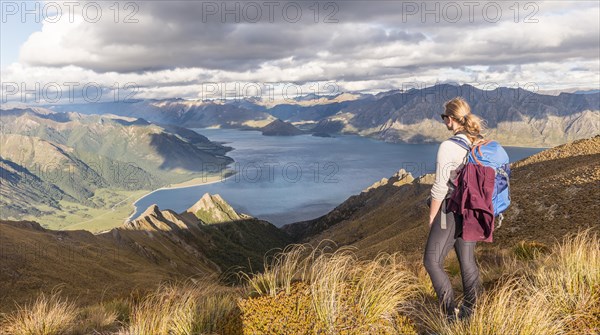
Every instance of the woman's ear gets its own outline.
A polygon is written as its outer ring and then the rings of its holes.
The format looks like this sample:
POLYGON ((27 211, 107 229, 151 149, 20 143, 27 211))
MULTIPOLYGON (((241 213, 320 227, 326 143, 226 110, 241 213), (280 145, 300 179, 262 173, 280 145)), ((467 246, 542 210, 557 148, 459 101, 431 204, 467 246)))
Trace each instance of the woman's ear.
POLYGON ((457 121, 453 118, 451 118, 451 124, 452 130, 456 131, 458 130, 460 126, 457 121))

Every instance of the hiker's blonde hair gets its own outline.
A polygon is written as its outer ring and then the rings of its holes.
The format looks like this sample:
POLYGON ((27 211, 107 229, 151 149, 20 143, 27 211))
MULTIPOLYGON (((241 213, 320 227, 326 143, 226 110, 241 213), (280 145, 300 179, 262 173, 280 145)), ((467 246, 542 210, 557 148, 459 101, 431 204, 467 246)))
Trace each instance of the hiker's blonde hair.
POLYGON ((484 136, 483 132, 485 128, 485 121, 472 113, 469 104, 461 97, 457 97, 448 101, 444 104, 445 114, 451 117, 462 127, 461 131, 463 131, 471 141, 473 143, 480 139, 484 136))

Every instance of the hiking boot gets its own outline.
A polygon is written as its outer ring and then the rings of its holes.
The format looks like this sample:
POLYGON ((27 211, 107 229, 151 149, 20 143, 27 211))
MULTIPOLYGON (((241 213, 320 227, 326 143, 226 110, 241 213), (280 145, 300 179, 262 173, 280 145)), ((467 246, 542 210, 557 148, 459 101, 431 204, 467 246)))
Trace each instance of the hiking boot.
POLYGON ((452 323, 456 321, 458 317, 459 311, 459 309, 457 308, 453 308, 453 313, 450 313, 446 314, 446 320, 448 323, 452 323))
POLYGON ((473 310, 463 305, 464 306, 461 306, 458 312, 458 319, 462 321, 462 320, 469 319, 471 316, 473 312, 473 310))

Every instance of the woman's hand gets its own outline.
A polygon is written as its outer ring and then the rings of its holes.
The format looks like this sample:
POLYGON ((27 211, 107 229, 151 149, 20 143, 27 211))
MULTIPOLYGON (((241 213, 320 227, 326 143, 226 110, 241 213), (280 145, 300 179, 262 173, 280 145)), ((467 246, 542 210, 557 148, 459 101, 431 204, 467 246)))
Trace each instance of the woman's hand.
POLYGON ((442 202, 442 200, 440 200, 432 199, 431 202, 429 220, 429 227, 431 227, 440 209, 442 202))

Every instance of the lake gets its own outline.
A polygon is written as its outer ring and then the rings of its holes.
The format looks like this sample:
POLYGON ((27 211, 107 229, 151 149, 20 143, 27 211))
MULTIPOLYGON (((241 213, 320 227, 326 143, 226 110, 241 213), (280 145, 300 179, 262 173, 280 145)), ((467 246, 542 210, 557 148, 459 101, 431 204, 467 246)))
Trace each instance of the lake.
MULTIPOLYGON (((229 167, 239 173, 215 183, 176 189, 160 190, 143 197, 135 203, 136 211, 132 218, 136 217, 152 204, 157 204, 160 209, 170 209, 181 213, 199 200, 204 193, 219 194, 236 210, 270 222, 277 226, 318 217, 327 213, 352 195, 357 194, 382 178, 388 178, 403 167, 415 177, 434 172, 438 144, 402 144, 388 143, 354 135, 340 135, 330 138, 307 135, 293 136, 263 136, 260 131, 245 131, 229 129, 192 129, 214 141, 221 142, 235 149, 226 154, 235 160, 229 167)), ((512 161, 517 161, 545 149, 539 148, 505 147, 512 161)))

